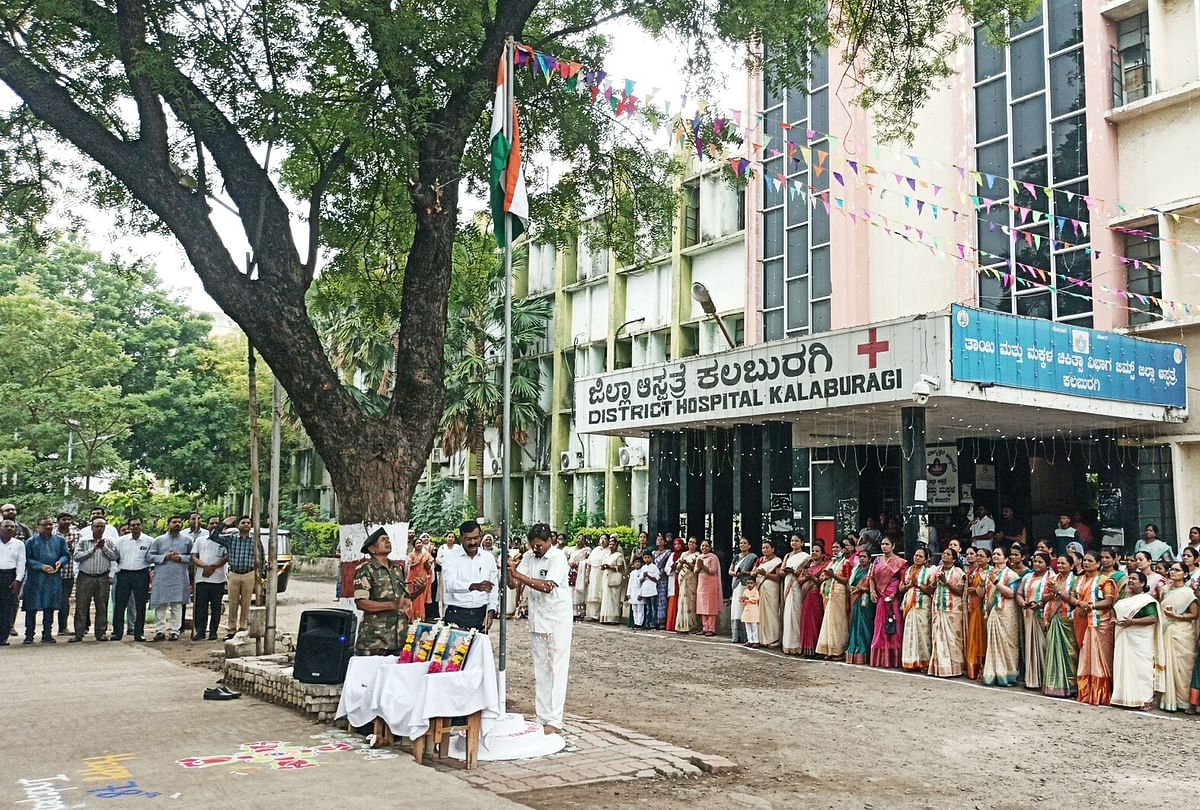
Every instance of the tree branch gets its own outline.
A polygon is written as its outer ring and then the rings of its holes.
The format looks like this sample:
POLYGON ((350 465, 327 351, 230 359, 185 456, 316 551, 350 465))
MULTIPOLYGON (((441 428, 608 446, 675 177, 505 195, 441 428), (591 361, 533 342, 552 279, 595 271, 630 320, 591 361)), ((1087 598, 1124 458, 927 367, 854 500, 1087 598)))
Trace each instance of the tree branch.
POLYGON ((140 141, 151 156, 165 167, 169 167, 169 161, 166 117, 160 100, 153 88, 149 73, 154 69, 143 59, 150 50, 147 46, 145 9, 141 0, 116 0, 116 17, 121 58, 138 111, 140 126, 140 141))
POLYGON ((535 49, 539 49, 552 42, 563 37, 592 30, 607 22, 624 17, 647 6, 643 3, 632 3, 623 8, 581 24, 564 28, 546 35, 531 45, 535 49))
POLYGON ((309 196, 309 238, 307 258, 304 267, 304 283, 306 288, 310 285, 314 276, 319 246, 321 201, 335 174, 345 162, 351 142, 345 139, 335 150, 321 170, 309 196))

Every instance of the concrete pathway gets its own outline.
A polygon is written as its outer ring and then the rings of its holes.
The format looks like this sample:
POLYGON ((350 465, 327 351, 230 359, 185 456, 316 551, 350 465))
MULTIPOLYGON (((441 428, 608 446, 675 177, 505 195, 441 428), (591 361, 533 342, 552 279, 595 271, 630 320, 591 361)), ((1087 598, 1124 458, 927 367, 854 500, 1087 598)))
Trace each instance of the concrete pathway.
POLYGON ((374 752, 362 747, 362 739, 307 722, 287 710, 245 697, 229 702, 203 701, 203 689, 215 685, 216 674, 170 662, 149 645, 84 643, 0 648, 0 670, 7 684, 3 698, 5 729, 0 741, 0 806, 40 810, 74 808, 167 806, 181 808, 307 808, 368 807, 425 808, 442 805, 462 810, 521 807, 490 792, 469 785, 454 775, 418 765, 400 752, 374 752))

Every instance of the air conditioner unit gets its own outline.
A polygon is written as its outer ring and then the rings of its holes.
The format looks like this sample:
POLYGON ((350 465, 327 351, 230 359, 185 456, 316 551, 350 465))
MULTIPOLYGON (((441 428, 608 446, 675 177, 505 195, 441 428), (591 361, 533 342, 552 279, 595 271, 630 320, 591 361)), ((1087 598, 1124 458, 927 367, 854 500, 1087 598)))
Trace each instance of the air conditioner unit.
POLYGON ((432 451, 431 456, 431 461, 433 464, 442 465, 449 463, 449 459, 443 448, 439 447, 435 447, 432 451))
POLYGON ((502 464, 500 459, 493 459, 491 463, 491 469, 493 475, 497 475, 501 473, 502 468, 502 464))
POLYGON ((578 451, 572 452, 569 451, 560 453, 560 471, 568 472, 580 469, 584 466, 584 458, 583 453, 578 451))
POLYGON ((624 467, 634 467, 639 466, 645 463, 643 448, 636 447, 624 446, 619 449, 619 466, 624 467))

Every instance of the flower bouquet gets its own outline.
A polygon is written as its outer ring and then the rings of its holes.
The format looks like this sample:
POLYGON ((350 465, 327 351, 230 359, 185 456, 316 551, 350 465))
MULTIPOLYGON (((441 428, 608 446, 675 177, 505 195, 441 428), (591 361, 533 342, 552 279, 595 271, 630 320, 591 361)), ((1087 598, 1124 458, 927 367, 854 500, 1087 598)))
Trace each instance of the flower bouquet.
POLYGON ((461 671, 478 631, 472 628, 469 633, 455 634, 457 637, 452 645, 451 652, 445 666, 445 672, 452 672, 461 671))
POLYGON ((436 673, 442 671, 446 651, 448 644, 449 637, 452 631, 451 626, 440 626, 440 631, 437 636, 436 643, 433 648, 432 655, 428 659, 430 662, 429 673, 436 673))
POLYGON ((442 632, 443 626, 441 622, 439 622, 420 634, 418 643, 414 657, 414 662, 423 662, 428 661, 433 653, 435 642, 442 632))

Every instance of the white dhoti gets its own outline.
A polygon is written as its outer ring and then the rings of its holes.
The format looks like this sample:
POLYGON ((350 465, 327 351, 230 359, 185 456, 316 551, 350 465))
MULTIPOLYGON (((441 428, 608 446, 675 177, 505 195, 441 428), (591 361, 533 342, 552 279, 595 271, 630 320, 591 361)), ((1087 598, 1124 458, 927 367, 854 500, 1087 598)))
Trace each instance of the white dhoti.
POLYGON ((569 669, 572 626, 568 624, 548 633, 531 633, 531 651, 535 685, 535 707, 538 723, 562 730, 569 669))

